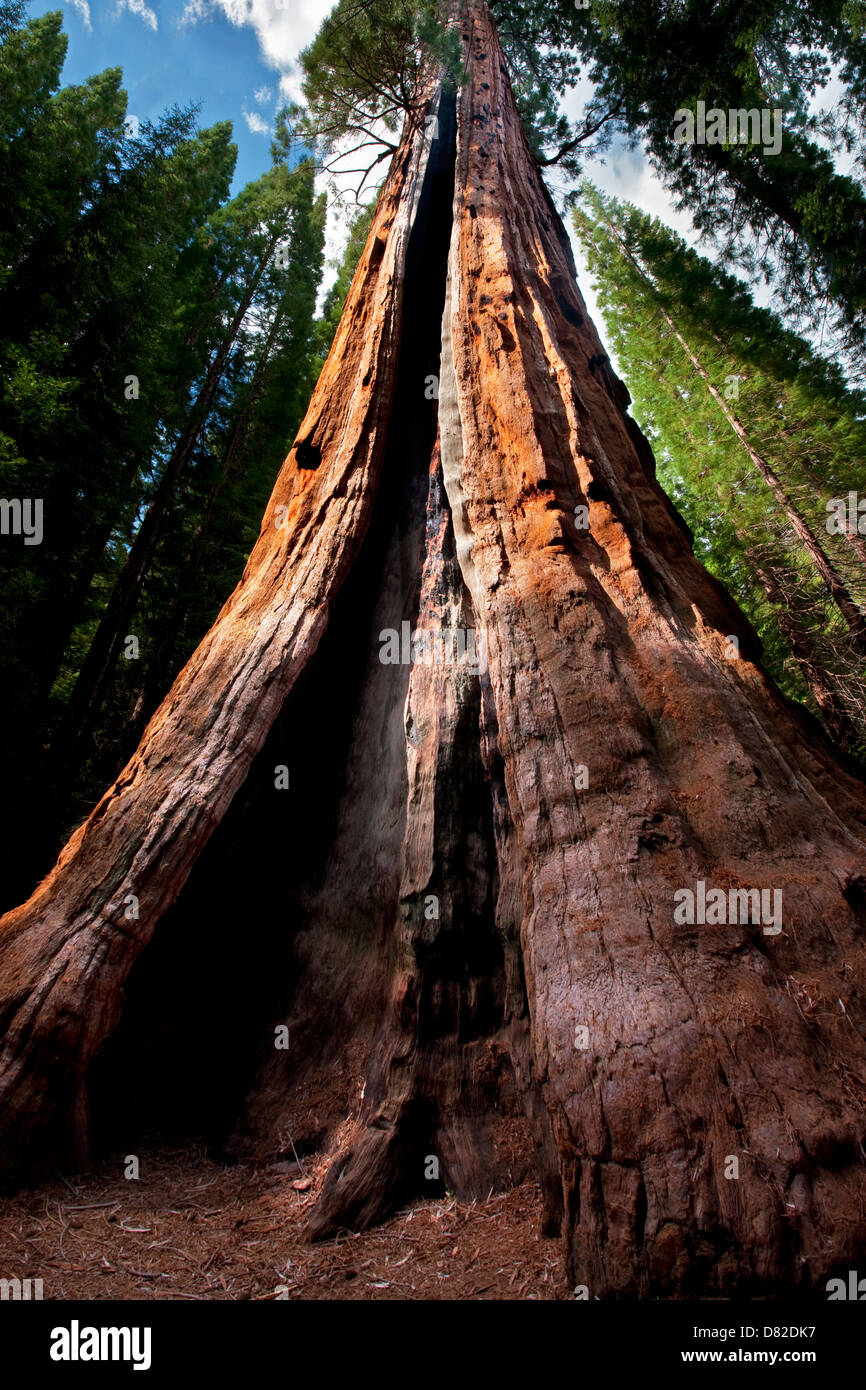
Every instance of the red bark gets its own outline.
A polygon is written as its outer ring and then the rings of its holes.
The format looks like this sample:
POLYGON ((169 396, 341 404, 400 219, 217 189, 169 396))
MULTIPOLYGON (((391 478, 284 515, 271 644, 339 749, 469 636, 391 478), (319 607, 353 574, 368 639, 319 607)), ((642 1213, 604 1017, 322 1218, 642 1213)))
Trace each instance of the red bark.
POLYGON ((237 791, 300 671, 312 655, 328 622, 328 611, 360 547, 371 517, 396 376, 406 249, 424 166, 423 132, 407 139, 393 165, 332 349, 297 439, 276 484, 259 537, 239 585, 148 726, 133 758, 62 852, 57 864, 26 904, 3 917, 0 938, 0 1022, 4 1036, 0 1065, 2 1166, 21 1172, 42 1152, 86 1146, 87 1123, 84 1078, 88 1063, 121 1014, 123 982, 237 791), (126 896, 138 898, 138 919, 127 918, 126 896), (317 469, 299 466, 298 455, 309 461, 312 452, 322 459, 317 469))
MULTIPOLYGON (((230 846, 264 833, 274 749, 282 747, 330 786, 340 694, 357 699, 339 756, 343 784, 324 788, 303 842, 274 838, 249 885, 250 910, 266 900, 263 874, 285 872, 271 899, 285 910, 290 964, 270 995, 262 1040, 276 1019, 290 1024, 290 1051, 268 1049, 232 1142, 236 1152, 260 1155, 328 1136, 334 1157, 312 1233, 372 1222, 423 1185, 430 1155, 459 1195, 484 1195, 534 1156, 571 1277, 598 1296, 742 1293, 812 1285, 853 1260, 866 1232, 861 1206, 864 1148, 864 787, 839 762, 818 728, 768 683, 746 620, 692 555, 686 530, 655 481, 653 461, 578 293, 567 237, 524 142, 495 30, 478 4, 463 29, 467 81, 457 100, 452 222, 449 104, 443 97, 431 158, 422 132, 407 133, 395 160, 336 340, 241 584, 149 726, 138 752, 29 903, 6 917, 0 937, 0 1011, 7 1033, 0 1072, 0 1155, 10 1172, 30 1171, 86 1136, 85 1075, 98 1046, 116 1030, 131 965, 176 899, 154 946, 171 964, 172 936, 238 879, 230 846), (485 635, 490 667, 381 664, 378 635, 409 620, 417 628, 478 627, 485 635), (674 896, 703 880, 709 888, 782 890, 783 931, 766 936, 760 923, 677 924, 674 896), (425 404, 430 328, 442 319, 438 454, 433 406, 425 404), (139 922, 122 919, 124 893, 140 897, 139 922), (213 848, 180 891, 219 822, 213 848), (575 526, 575 507, 586 505, 590 529, 575 526), (272 525, 279 506, 288 506, 288 528, 272 525), (319 863, 303 859, 328 834, 319 863)), ((253 922, 232 946, 238 963, 252 951, 253 922)), ((147 1033, 147 990, 129 1007, 147 1033)))

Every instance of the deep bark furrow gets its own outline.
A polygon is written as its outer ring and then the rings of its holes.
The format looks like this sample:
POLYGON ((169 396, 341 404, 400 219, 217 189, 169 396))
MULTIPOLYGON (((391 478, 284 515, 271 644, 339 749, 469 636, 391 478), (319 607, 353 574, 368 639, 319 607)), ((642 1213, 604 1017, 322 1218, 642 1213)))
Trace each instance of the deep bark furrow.
MULTIPOLYGON (((863 793, 831 764, 815 733, 791 714, 748 658, 748 629, 693 559, 634 451, 631 434, 602 403, 585 363, 601 351, 570 281, 560 240, 549 235, 550 214, 522 150, 513 105, 501 79, 494 33, 479 16, 472 36, 474 59, 461 113, 452 273, 452 324, 462 453, 458 487, 471 538, 475 598, 488 633, 498 724, 522 737, 502 741, 509 798, 529 866, 523 940, 535 1052, 548 1092, 562 1155, 575 1151, 583 1220, 566 1234, 574 1276, 598 1293, 683 1289, 697 1277, 720 1289, 762 1278, 804 1279, 826 1244, 853 1251, 844 1223, 832 1212, 791 1232, 783 1202, 767 1203, 761 1165, 784 1193, 821 1133, 851 1156, 825 1184, 836 1185, 834 1212, 843 1212, 859 1180, 863 1114, 825 1063, 822 1102, 803 1097, 802 1078, 814 1073, 814 1041, 783 984, 807 962, 829 998, 839 992, 843 959, 864 966, 861 922, 840 890, 863 859, 863 793), (673 921, 674 891, 707 882, 782 888, 786 933, 776 942, 748 924, 678 930, 673 921), (735 1146, 720 1106, 707 1105, 703 1080, 723 1039, 732 1053, 730 1092, 745 1095, 754 1076, 779 1114, 790 1113, 795 1136, 746 1104, 746 1145, 735 1146), (504 223, 487 188, 491 128, 496 128, 500 183, 519 215, 504 223), (569 454, 590 507, 590 535, 570 525, 569 454), (557 381, 570 376, 577 409, 557 430, 548 367, 557 381), (582 761, 590 767, 582 828, 572 821, 570 773, 582 761), (621 1211, 646 1203, 645 1215, 614 1240, 609 1226, 611 1202, 621 1211), (820 826, 831 786, 836 816, 847 824, 843 842, 820 826), (736 1186, 724 1178, 725 1155, 736 1150, 745 1169, 736 1186), (800 853, 815 840, 822 874, 805 873, 800 853), (712 1265, 718 1241, 738 1246, 737 1260, 712 1265), (727 635, 744 635, 739 662, 725 661, 727 635), (574 1023, 589 1027, 588 1057, 574 1048, 574 1023), (617 680, 609 682, 595 654, 611 648, 617 680), (741 1006, 738 1026, 724 1025, 724 1008, 731 997, 741 1006), (654 1052, 621 1047, 637 1027, 654 1052), (765 1029, 770 1028, 785 1064, 766 1054, 765 1029), (478 117, 473 94, 484 81, 488 113, 478 117), (517 347, 504 355, 494 312, 517 347), (570 300, 571 314, 556 313, 557 294, 570 300), (644 1178, 614 1177, 626 1164, 644 1178)), ((862 1037, 848 1027, 844 1053, 863 1057, 862 1037)), ((835 1056, 843 1040, 831 1017, 824 1042, 835 1056)), ((846 999, 863 1028, 863 1001, 858 987, 846 999)))
POLYGON ((769 685, 749 623, 696 560, 578 292, 567 238, 522 133, 494 28, 481 0, 469 0, 462 32, 467 79, 455 103, 440 93, 434 141, 405 132, 331 353, 240 585, 146 730, 140 749, 30 903, 6 918, 0 940, 0 1011, 8 1030, 0 1067, 0 1159, 20 1174, 86 1140, 86 1082, 95 1111, 104 1114, 121 1075, 150 1076, 152 1114, 164 1125, 196 1087, 190 996, 205 965, 204 1007, 228 1011, 238 973, 238 1016, 221 1043, 229 1097, 204 1096, 196 1117, 246 1157, 330 1147, 333 1161, 311 1226, 314 1235, 369 1223, 436 1182, 473 1197, 535 1160, 545 1195, 547 1233, 561 1232, 568 1274, 599 1297, 746 1293, 814 1283, 853 1258, 866 1230, 859 1203, 866 1135, 866 952, 864 948, 866 797, 813 722, 769 685), (490 669, 380 658, 381 634, 406 624, 434 631, 480 629, 490 669), (766 936, 760 920, 683 921, 674 915, 678 895, 706 888, 782 891, 782 930, 766 936), (286 761, 303 795, 275 802, 273 767, 286 761), (128 924, 118 908, 126 891, 140 895, 141 919, 128 924), (423 387, 439 365, 439 465, 436 409, 423 387), (286 1052, 272 1046, 280 1022, 293 1039, 286 1052), (235 943, 241 914, 251 939, 235 943))
POLYGON ((123 980, 233 798, 300 670, 313 654, 328 621, 328 611, 365 534, 375 495, 398 358, 403 274, 416 190, 422 181, 430 148, 423 131, 408 134, 392 168, 334 343, 297 440, 317 434, 323 462, 315 472, 298 468, 294 448, 278 479, 258 541, 239 585, 150 723, 132 760, 61 855, 56 867, 26 904, 5 916, 0 934, 0 1013, 5 1035, 0 1061, 0 1092, 5 1118, 0 1140, 3 1167, 16 1173, 27 1169, 31 1139, 35 1155, 63 1142, 82 1067, 116 1023, 123 980), (139 899, 135 938, 115 948, 111 964, 96 981, 86 965, 95 909, 122 918, 123 905, 110 896, 122 888, 139 899), (38 999, 33 992, 47 962, 58 949, 70 957, 60 986, 38 999), (38 1103, 47 1083, 45 1059, 33 1056, 31 1034, 37 1034, 51 1065, 55 1103, 49 1114, 38 1103), (328 547, 311 523, 324 506, 328 547), (95 997, 106 1000, 105 1018, 87 1018, 95 997), (52 1034, 64 1037, 60 1061, 53 1060, 52 1034), (128 864, 128 876, 120 883, 117 866, 128 864), (150 826, 161 824, 164 834, 150 835, 150 826))

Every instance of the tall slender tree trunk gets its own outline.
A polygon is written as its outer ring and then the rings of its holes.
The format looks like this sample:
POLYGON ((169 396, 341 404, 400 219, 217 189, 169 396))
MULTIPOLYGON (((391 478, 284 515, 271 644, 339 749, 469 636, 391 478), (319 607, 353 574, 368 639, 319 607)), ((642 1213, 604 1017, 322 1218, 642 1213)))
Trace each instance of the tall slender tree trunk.
MULTIPOLYGON (((849 589, 807 521, 787 491, 772 465, 752 445, 746 430, 727 402, 712 382, 703 364, 657 296, 656 307, 722 412, 753 465, 769 487, 805 548, 859 646, 866 652, 866 616, 854 600, 849 589)), ((607 226, 638 273, 644 273, 631 255, 616 228, 607 222, 607 226)))
MULTIPOLYGON (((866 569, 866 538, 858 532, 856 519, 853 526, 848 522, 843 533, 846 542, 855 555, 862 566, 866 569)), ((803 470, 812 485, 816 497, 821 499, 822 504, 826 504, 828 497, 827 485, 809 465, 805 463, 803 470)))
POLYGON ((866 538, 857 531, 849 526, 845 532, 845 536, 848 543, 862 565, 866 568, 866 538))
POLYGON ((270 360, 276 338, 282 320, 279 313, 274 320, 256 366, 247 397, 233 425, 216 480, 208 493, 201 520, 193 536, 187 558, 182 570, 175 597, 165 623, 159 633, 155 650, 151 653, 140 694, 129 722, 127 749, 135 745, 168 682, 167 671, 170 667, 176 643, 183 626, 202 566, 214 510, 231 474, 236 454, 244 439, 252 411, 260 392, 264 372, 270 360))
POLYGON ((747 538, 738 533, 746 553, 765 592, 776 613, 780 631, 786 639, 803 678, 831 733, 841 742, 855 746, 863 736, 856 728, 828 677, 806 627, 800 619, 791 600, 775 567, 767 561, 763 562, 751 553, 747 538))
MULTIPOLYGON (((735 533, 745 556, 774 611, 780 632, 786 640, 802 677, 831 734, 842 743, 854 747, 861 741, 862 733, 854 724, 816 648, 811 634, 798 609, 798 595, 796 581, 792 581, 787 567, 778 565, 760 554, 745 531, 735 527, 735 533)), ((716 489, 723 506, 727 501, 723 490, 720 486, 716 489)), ((736 499, 731 495, 727 500, 733 512, 736 499)))
POLYGON ((395 157, 329 358, 238 587, 146 729, 139 749, 31 899, 4 919, 0 931, 0 1160, 11 1177, 79 1156, 132 1091, 136 1116, 219 1115, 233 1152, 264 1155, 300 1142, 329 1146, 333 1159, 311 1223, 314 1236, 374 1221, 439 1178, 461 1196, 482 1195, 534 1164, 545 1193, 547 1233, 559 1233, 569 1276, 595 1296, 766 1293, 815 1285, 862 1250, 866 968, 864 941, 866 789, 840 765, 817 725, 768 683, 746 620, 696 560, 578 293, 568 239, 523 139, 495 30, 481 0, 471 0, 461 29, 467 78, 455 102, 439 94, 436 126, 407 132, 395 157), (404 624, 430 632, 478 629, 488 659, 421 660, 383 661, 404 624), (747 920, 737 889, 782 894, 782 922, 747 920), (722 892, 726 920, 682 920, 683 893, 722 892), (289 1050, 274 1049, 277 1024, 288 1026, 289 1050), (425 387, 438 375, 438 412, 425 387))
POLYGON ((72 768, 75 745, 93 724, 126 636, 126 630, 139 598, 148 566, 158 543, 181 475, 188 464, 210 411, 234 343, 252 304, 259 282, 278 240, 275 236, 266 247, 261 260, 211 361, 187 421, 164 467, 153 498, 131 543, 128 555, 95 633, 68 702, 66 714, 56 742, 56 755, 69 772, 72 768))

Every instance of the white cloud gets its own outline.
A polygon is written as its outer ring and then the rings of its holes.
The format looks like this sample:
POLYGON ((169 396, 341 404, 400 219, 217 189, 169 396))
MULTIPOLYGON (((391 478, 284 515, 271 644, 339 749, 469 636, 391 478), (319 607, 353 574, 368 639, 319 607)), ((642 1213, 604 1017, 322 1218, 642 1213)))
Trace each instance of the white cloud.
POLYGON ((118 11, 127 10, 131 13, 140 17, 146 25, 156 32, 158 28, 158 22, 156 14, 143 0, 119 0, 118 11))
POLYGON ((296 100, 300 98, 300 74, 296 62, 298 53, 311 42, 321 23, 333 8, 334 0, 188 0, 180 21, 183 26, 193 24, 221 12, 235 27, 250 26, 256 34, 264 61, 281 75, 281 94, 296 100))
POLYGON ((294 101, 302 104, 302 94, 300 88, 300 70, 281 75, 279 82, 279 94, 282 105, 294 101))
POLYGON ((188 0, 180 19, 178 26, 182 28, 213 16, 207 0, 188 0))
POLYGON ((255 134, 269 135, 273 133, 270 125, 256 112, 251 113, 244 110, 243 115, 250 131, 255 134))
POLYGON ((92 32, 92 27, 90 6, 87 0, 71 0, 72 6, 79 14, 86 29, 92 32))
POLYGON ((273 89, 268 86, 264 85, 254 92, 254 99, 257 104, 261 105, 265 105, 269 103, 273 100, 273 89))

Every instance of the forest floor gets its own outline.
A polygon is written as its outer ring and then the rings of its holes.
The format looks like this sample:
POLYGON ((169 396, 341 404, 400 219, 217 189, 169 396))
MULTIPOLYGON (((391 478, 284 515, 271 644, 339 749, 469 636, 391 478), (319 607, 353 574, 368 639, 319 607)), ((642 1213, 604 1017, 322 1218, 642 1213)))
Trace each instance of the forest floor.
POLYGON ((570 1297, 563 1280, 559 1241, 541 1236, 541 1190, 532 1182, 468 1205, 451 1198, 419 1200, 376 1229, 309 1245, 301 1233, 324 1177, 325 1160, 305 1159, 303 1173, 295 1164, 281 1163, 268 1167, 226 1166, 207 1157, 203 1147, 188 1146, 141 1150, 139 1180, 125 1179, 122 1158, 106 1161, 81 1177, 57 1180, 0 1201, 0 1277, 42 1278, 44 1299, 203 1300, 406 1300, 552 1300, 570 1297))

